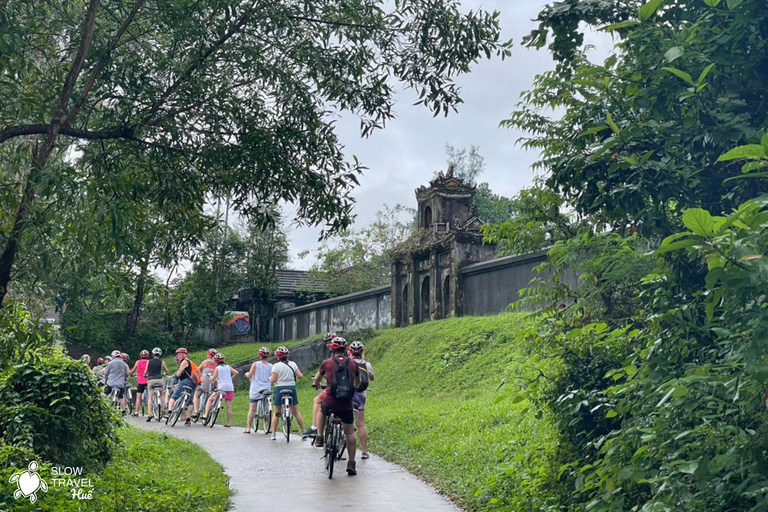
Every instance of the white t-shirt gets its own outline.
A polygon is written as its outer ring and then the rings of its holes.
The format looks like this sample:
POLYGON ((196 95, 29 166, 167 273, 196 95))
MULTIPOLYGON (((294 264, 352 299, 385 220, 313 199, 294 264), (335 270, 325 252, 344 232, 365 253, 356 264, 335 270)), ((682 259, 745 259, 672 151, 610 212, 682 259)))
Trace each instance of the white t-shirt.
POLYGON ((281 361, 274 364, 272 369, 272 373, 277 374, 277 380, 275 384, 277 386, 289 386, 296 385, 296 382, 294 372, 298 370, 296 363, 292 361, 288 361, 287 363, 281 361))
POLYGON ((229 365, 218 365, 218 374, 217 378, 218 390, 224 392, 230 391, 234 391, 234 386, 233 384, 231 371, 229 365))
POLYGON ((259 398, 258 391, 265 389, 271 389, 271 383, 269 382, 269 378, 272 372, 273 366, 271 363, 264 364, 264 363, 260 361, 256 363, 256 369, 251 381, 249 396, 250 399, 255 399, 259 398))

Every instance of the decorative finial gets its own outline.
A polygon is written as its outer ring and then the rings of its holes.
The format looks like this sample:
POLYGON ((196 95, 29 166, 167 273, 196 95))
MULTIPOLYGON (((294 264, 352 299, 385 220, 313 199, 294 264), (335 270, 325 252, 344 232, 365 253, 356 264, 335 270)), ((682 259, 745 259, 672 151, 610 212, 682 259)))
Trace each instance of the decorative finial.
POLYGON ((447 173, 447 177, 451 178, 454 177, 454 166, 453 164, 449 164, 447 173))

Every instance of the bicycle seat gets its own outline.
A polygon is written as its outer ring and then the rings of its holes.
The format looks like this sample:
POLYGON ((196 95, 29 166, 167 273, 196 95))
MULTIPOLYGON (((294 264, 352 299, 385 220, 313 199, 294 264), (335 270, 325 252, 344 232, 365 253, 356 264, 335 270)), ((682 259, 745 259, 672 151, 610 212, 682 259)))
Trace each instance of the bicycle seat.
POLYGON ((283 396, 291 396, 292 398, 293 393, 291 390, 281 390, 280 395, 283 396))
POLYGON ((154 384, 153 386, 152 384, 152 389, 162 389, 162 384, 154 384))
POLYGON ((184 391, 191 393, 193 390, 194 389, 188 386, 183 386, 182 389, 184 391))
POLYGON ((268 396, 272 394, 272 391, 268 389, 264 389, 259 391, 259 393, 263 396, 268 396))

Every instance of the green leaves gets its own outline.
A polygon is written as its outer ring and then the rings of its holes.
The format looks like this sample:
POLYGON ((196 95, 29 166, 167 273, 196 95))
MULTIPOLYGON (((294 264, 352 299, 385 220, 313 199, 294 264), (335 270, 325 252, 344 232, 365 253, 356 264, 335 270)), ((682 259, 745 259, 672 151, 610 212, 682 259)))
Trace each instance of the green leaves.
POLYGON ((670 67, 662 67, 662 69, 676 76, 682 80, 689 85, 696 86, 696 84, 693 80, 690 74, 676 68, 670 67))
POLYGON ((698 208, 692 208, 685 211, 682 218, 684 225, 694 233, 704 237, 708 237, 715 234, 716 223, 712 216, 708 211, 698 208))
POLYGON ((652 17, 664 3, 664 0, 650 0, 645 4, 638 8, 638 18, 642 21, 646 21, 652 17))
POLYGON ((766 148, 762 145, 751 144, 737 147, 720 156, 717 161, 727 161, 739 159, 750 159, 754 160, 766 158, 766 148))
POLYGON ((684 50, 682 46, 676 46, 669 49, 664 55, 665 60, 669 62, 673 62, 684 54, 684 50))

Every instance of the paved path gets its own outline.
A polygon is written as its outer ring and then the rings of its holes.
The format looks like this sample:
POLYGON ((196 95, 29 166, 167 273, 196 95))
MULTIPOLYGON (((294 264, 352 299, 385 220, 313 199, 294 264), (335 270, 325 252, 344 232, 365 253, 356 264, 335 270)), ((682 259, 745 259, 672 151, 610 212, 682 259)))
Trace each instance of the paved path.
POLYGON ((345 474, 346 461, 341 461, 334 470, 334 479, 328 480, 323 461, 321 449, 312 447, 308 441, 302 442, 298 436, 287 443, 282 435, 274 442, 262 433, 242 434, 243 427, 225 428, 217 424, 212 430, 199 424, 185 427, 180 420, 175 428, 169 428, 162 422, 147 423, 141 418, 130 418, 136 427, 161 432, 194 442, 204 447, 211 456, 223 465, 234 493, 231 497, 232 509, 239 512, 325 511, 348 510, 371 512, 435 511, 442 512, 458 512, 457 508, 430 487, 402 468, 374 455, 369 459, 357 461, 358 476, 350 477, 345 474))

